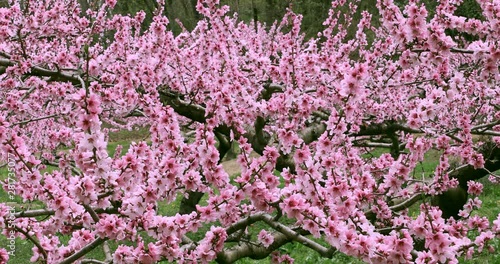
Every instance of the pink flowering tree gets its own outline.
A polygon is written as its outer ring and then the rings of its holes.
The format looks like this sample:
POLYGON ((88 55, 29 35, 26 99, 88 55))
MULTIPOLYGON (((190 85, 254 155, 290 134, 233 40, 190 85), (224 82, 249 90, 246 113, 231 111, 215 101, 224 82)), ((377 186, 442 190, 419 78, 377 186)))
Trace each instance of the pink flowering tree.
MULTIPOLYGON (((73 0, 11 1, 9 7, 0 9, 0 159, 16 176, 3 183, 4 189, 27 203, 36 201, 44 207, 29 210, 0 203, 0 225, 4 236, 14 236, 33 243, 31 262, 53 263, 153 263, 163 260, 181 263, 230 263, 243 258, 269 258, 276 262, 294 262, 289 256, 279 254, 279 249, 290 242, 300 243, 327 259, 338 251, 372 263, 457 263, 460 256, 471 257, 483 251, 492 250, 491 241, 500 235, 500 216, 492 222, 473 212, 482 205, 477 197, 484 187, 475 180, 485 176, 496 182, 494 171, 500 168, 500 0, 478 0, 484 19, 468 19, 453 14, 460 1, 441 1, 432 15, 418 0, 400 8, 391 0, 378 0, 379 22, 368 12, 361 12, 361 20, 352 23, 357 1, 333 1, 322 32, 315 38, 305 40, 301 32, 301 16, 289 11, 282 20, 272 25, 242 23, 215 0, 198 0, 197 9, 201 18, 194 30, 175 36, 165 28, 172 22, 163 16, 161 0, 147 31, 140 28, 146 14, 112 15, 116 0, 108 0, 84 10, 73 0), (146 140, 108 151, 109 136, 112 131, 145 127, 149 132, 146 140), (220 163, 230 149, 236 150, 241 174, 229 176, 220 163), (428 152, 438 153, 439 162, 433 173, 423 175, 417 168, 428 152), (158 206, 180 205, 175 215, 161 214, 158 206), (89 253, 102 246, 106 259, 89 259, 89 253), (375 149, 386 149, 383 155, 369 155, 375 149), (353 37, 347 35, 348 29, 356 29, 353 37)), ((7 249, 0 249, 1 264, 9 258, 7 249)))

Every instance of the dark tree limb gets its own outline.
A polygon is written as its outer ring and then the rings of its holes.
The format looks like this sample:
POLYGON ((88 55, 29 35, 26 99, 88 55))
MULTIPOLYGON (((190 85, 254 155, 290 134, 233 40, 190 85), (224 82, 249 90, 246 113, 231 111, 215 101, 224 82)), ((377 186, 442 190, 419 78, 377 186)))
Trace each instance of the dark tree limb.
MULTIPOLYGON (((459 48, 450 48, 450 52, 455 53, 472 54, 474 53, 474 50, 470 50, 459 48)), ((430 50, 426 49, 412 49, 411 51, 416 53, 431 52, 430 50)), ((490 52, 485 52, 488 53, 490 52)))
POLYGON ((267 101, 271 98, 274 93, 280 93, 284 91, 284 87, 278 84, 271 83, 269 84, 264 85, 264 88, 261 93, 258 99, 263 99, 267 101))
POLYGON ((196 206, 200 201, 204 194, 203 192, 191 191, 188 192, 188 197, 183 197, 183 198, 180 203, 179 210, 179 214, 183 215, 184 214, 189 214, 192 212, 196 211, 196 206))
POLYGON ((396 131, 403 131, 409 133, 422 133, 422 131, 410 128, 394 122, 385 122, 387 123, 374 124, 370 124, 366 126, 361 127, 360 131, 357 133, 352 135, 355 136, 380 135, 392 133, 396 131))
POLYGON ((323 122, 318 124, 314 124, 304 129, 300 132, 301 137, 307 145, 317 140, 326 130, 326 126, 323 122))
MULTIPOLYGON (((81 75, 81 72, 77 71, 70 72, 68 71, 55 71, 36 66, 33 66, 30 70, 26 75, 31 76, 50 77, 56 80, 67 81, 74 83, 79 83, 79 79, 77 77, 81 75)), ((0 66, 6 67, 10 67, 15 65, 16 63, 8 59, 0 58, 0 66)))
POLYGON ((268 144, 269 138, 262 129, 264 128, 266 123, 265 119, 261 116, 258 116, 255 122, 254 123, 255 134, 250 135, 246 135, 246 137, 251 139, 250 143, 251 143, 253 150, 261 155, 263 154, 264 149, 268 144))
MULTIPOLYGON (((200 201, 204 194, 203 192, 193 191, 188 191, 188 197, 183 197, 180 204, 179 211, 180 214, 188 214, 196 210, 196 206, 200 201)), ((219 153, 219 163, 220 163, 231 147, 231 143, 229 141, 229 136, 224 134, 217 130, 215 130, 215 135, 219 142, 217 149, 219 153)))
POLYGON ((218 159, 221 160, 222 160, 231 148, 231 143, 229 137, 216 130, 214 134, 218 140, 219 144, 218 149, 220 158, 218 159))
POLYGON ((390 153, 393 159, 396 160, 397 160, 400 155, 400 143, 398 137, 398 135, 393 131, 387 132, 392 144, 392 145, 390 149, 390 153))
POLYGON ((475 168, 471 165, 465 165, 450 171, 449 176, 457 179, 459 183, 458 187, 448 190, 437 196, 433 197, 432 204, 439 207, 443 213, 443 218, 447 218, 452 217, 458 220, 459 216, 459 211, 463 209, 463 207, 468 200, 467 185, 469 181, 474 181, 484 177, 495 171, 500 169, 500 148, 493 142, 488 142, 484 144, 479 152, 482 154, 485 161, 484 168, 475 168))
POLYGON ((494 142, 488 142, 484 144, 479 152, 482 154, 485 161, 484 168, 476 169, 471 165, 462 166, 450 172, 450 177, 457 178, 460 186, 466 189, 467 187, 467 182, 473 180, 477 180, 482 178, 486 176, 495 171, 500 170, 500 147, 496 146, 494 142))
MULTIPOLYGON (((173 108, 176 113, 199 123, 206 123, 206 112, 204 107, 196 104, 186 102, 180 98, 180 95, 161 88, 159 91, 161 101, 164 105, 168 105, 173 108)), ((187 198, 183 197, 180 204, 179 211, 180 214, 188 214, 196 210, 196 206, 204 195, 202 192, 190 191, 189 190, 187 198)), ((219 141, 218 149, 221 160, 230 148, 229 137, 229 128, 226 126, 219 126, 214 129, 215 135, 219 141)))
POLYGON ((161 102, 165 105, 168 105, 172 107, 176 113, 180 115, 188 118, 194 121, 201 123, 205 123, 206 121, 205 113, 205 109, 198 105, 189 103, 184 101, 180 99, 178 95, 163 90, 159 90, 160 98, 161 102))

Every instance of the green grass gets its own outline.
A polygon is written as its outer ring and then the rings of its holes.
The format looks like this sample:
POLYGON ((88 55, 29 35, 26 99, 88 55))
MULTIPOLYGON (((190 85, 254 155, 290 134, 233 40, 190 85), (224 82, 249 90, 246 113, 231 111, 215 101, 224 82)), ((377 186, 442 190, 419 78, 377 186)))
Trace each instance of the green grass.
MULTIPOLYGON (((483 183, 484 188, 480 198, 482 201, 482 207, 473 213, 482 216, 486 216, 491 221, 495 220, 500 212, 500 184, 492 184, 487 178, 483 178, 478 181, 483 183)), ((500 264, 500 239, 497 238, 491 243, 497 251, 492 254, 487 253, 487 250, 481 254, 477 256, 470 260, 466 260, 462 263, 477 264, 481 264, 485 263, 492 264, 500 264)), ((498 171, 497 174, 500 174, 498 171)))
MULTIPOLYGON (((284 254, 288 254, 295 259, 297 263, 363 263, 359 260, 345 255, 341 253, 336 253, 332 259, 328 259, 322 258, 319 254, 304 246, 298 243, 290 243, 280 248, 280 252, 284 254)), ((484 185, 484 191, 481 197, 484 206, 475 213, 486 216, 491 220, 494 220, 500 212, 500 185, 496 184, 492 184, 485 178, 480 180, 484 185)), ((124 146, 122 154, 126 153, 128 147, 131 141, 138 141, 147 140, 148 132, 146 127, 139 130, 111 133, 107 151, 113 156, 115 150, 118 145, 124 146)), ((32 243, 25 239, 16 239, 16 255, 12 257, 9 263, 28 263, 29 259, 32 254, 31 248, 33 247, 32 243)), ((435 151, 431 151, 425 155, 425 161, 419 164, 415 169, 415 176, 424 174, 428 177, 432 174, 439 161, 439 153, 435 151)), ((0 202, 9 202, 13 205, 16 204, 16 210, 21 210, 21 206, 25 209, 29 208, 33 209, 42 208, 43 204, 39 202, 29 203, 24 203, 20 197, 16 197, 11 201, 3 188, 0 192, 0 202)), ((162 201, 158 202, 158 213, 162 215, 172 216, 177 213, 182 197, 178 196, 176 200, 171 203, 167 203, 162 201)), ((498 253, 493 254, 483 253, 471 260, 461 261, 461 263, 479 264, 482 263, 500 263, 498 253)), ((269 229, 268 226, 262 223, 256 223, 248 229, 253 238, 262 229, 269 229)), ((98 247, 87 255, 86 258, 104 259, 104 254, 102 247, 98 247)), ((254 260, 247 258, 237 261, 237 263, 244 264, 252 264, 269 263, 269 259, 254 260)), ((189 234, 190 238, 197 240, 201 239, 204 234, 203 230, 208 230, 210 226, 203 226, 199 232, 195 234, 189 234)), ((7 168, 0 168, 0 179, 5 179, 7 175, 7 168)), ((376 149, 372 154, 375 158, 388 151, 376 149)), ((110 240, 109 245, 112 251, 118 247, 119 243, 110 240)), ((9 242, 4 236, 0 236, 0 248, 9 242)), ((70 237, 66 235, 59 235, 61 241, 66 244, 70 237)), ((154 241, 142 232, 142 234, 146 242, 154 241)), ((500 243, 498 239, 492 243, 496 248, 500 248, 500 243)), ((410 210, 410 215, 413 209, 416 216, 418 205, 414 205, 410 210)), ((206 204, 206 195, 202 200, 201 205, 206 204)), ((123 244, 134 245, 130 241, 123 244)), ((230 175, 235 178, 238 175, 230 175)))
MULTIPOLYGON (((27 263, 32 253, 31 249, 33 245, 30 241, 17 238, 15 240, 15 255, 10 257, 9 263, 27 263)), ((41 208, 41 203, 23 203, 22 198, 18 196, 14 196, 14 199, 12 199, 7 192, 0 188, 0 203, 7 203, 7 205, 14 207, 17 212, 23 208, 26 209, 36 209, 41 208)), ((0 169, 0 181, 2 181, 2 187, 4 183, 3 180, 7 179, 8 175, 8 168, 4 167, 0 169)), ((0 248, 5 248, 8 250, 10 249, 6 246, 11 242, 4 236, 0 234, 0 248)))

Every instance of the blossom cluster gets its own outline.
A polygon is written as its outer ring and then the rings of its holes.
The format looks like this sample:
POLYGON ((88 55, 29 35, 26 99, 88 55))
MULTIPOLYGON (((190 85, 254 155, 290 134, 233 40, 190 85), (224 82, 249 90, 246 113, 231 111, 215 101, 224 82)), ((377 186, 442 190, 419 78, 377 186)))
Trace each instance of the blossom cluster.
MULTIPOLYGON (((500 136, 500 77, 498 65, 500 60, 500 1, 477 0, 483 11, 483 20, 455 16, 457 1, 441 1, 432 13, 418 0, 401 8, 391 0, 377 0, 381 22, 374 26, 375 15, 362 11, 360 21, 353 21, 358 1, 333 1, 324 29, 316 38, 306 39, 300 30, 302 16, 289 9, 283 19, 271 25, 243 23, 216 0, 199 0, 196 9, 203 17, 192 31, 185 31, 176 36, 168 30, 170 21, 163 14, 161 0, 147 30, 141 30, 145 11, 123 16, 112 12, 117 0, 107 0, 84 11, 76 1, 57 0, 53 1, 13 1, 8 8, 0 8, 0 162, 6 162, 8 153, 15 155, 16 192, 25 204, 37 201, 41 208, 16 212, 14 236, 34 241, 31 260, 52 263, 82 261, 93 248, 103 245, 107 260, 116 263, 153 263, 163 260, 181 263, 233 262, 242 257, 271 256, 272 263, 294 263, 292 258, 276 249, 295 241, 329 258, 336 250, 371 263, 458 263, 458 258, 494 250, 491 241, 500 236, 500 214, 494 222, 472 212, 481 207, 482 182, 464 182, 455 174, 470 170, 499 181, 489 168, 498 168, 500 136), (470 195, 456 217, 448 217, 429 200, 455 188, 462 188, 470 195), (112 133, 140 127, 148 131, 143 140, 116 147, 109 144, 112 133), (220 164, 228 151, 236 151, 240 174, 232 175, 220 164), (420 166, 432 152, 439 162, 433 172, 423 172, 420 166), (474 36, 475 41, 454 38, 447 33, 451 29, 474 36), (120 244, 114 252, 109 252, 108 240, 120 244), (69 241, 62 242, 59 235, 68 235, 69 241), (409 206, 415 205, 417 213, 410 213, 409 206)), ((10 232, 7 206, 0 204, 0 224, 3 236, 10 232)), ((9 258, 4 249, 0 249, 0 264, 9 258)))

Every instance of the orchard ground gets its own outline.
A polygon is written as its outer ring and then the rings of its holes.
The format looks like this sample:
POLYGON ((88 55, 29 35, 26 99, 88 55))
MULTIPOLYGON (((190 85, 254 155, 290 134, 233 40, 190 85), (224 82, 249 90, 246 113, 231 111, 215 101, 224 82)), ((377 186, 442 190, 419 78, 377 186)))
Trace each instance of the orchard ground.
MULTIPOLYGON (((295 263, 314 263, 318 264, 327 263, 343 263, 347 264, 362 263, 364 262, 341 253, 336 253, 332 259, 325 259, 320 256, 306 247, 298 243, 289 243, 280 249, 282 253, 288 254, 295 259, 295 263)), ((500 212, 500 184, 493 184, 485 177, 479 181, 484 184, 484 189, 480 199, 483 201, 482 208, 476 211, 476 214, 488 217, 489 221, 493 221, 500 212)), ((108 152, 113 155, 118 145, 123 145, 122 155, 127 152, 127 147, 133 141, 137 142, 149 139, 147 129, 139 129, 132 131, 120 131, 110 133, 110 138, 108 146, 108 152)), ((17 238, 16 243, 15 256, 11 256, 9 263, 29 263, 33 245, 29 240, 24 240, 17 238)), ((500 264, 500 239, 495 239, 493 243, 497 251, 493 253, 484 252, 481 255, 470 260, 461 260, 461 263, 478 264, 500 264)), ((439 156, 437 152, 429 152, 426 156, 425 161, 415 168, 414 173, 419 174, 425 177, 433 173, 434 169, 437 165, 439 156)), ((9 201, 8 204, 15 207, 17 211, 31 209, 39 209, 43 208, 43 203, 24 203, 18 196, 12 202, 4 190, 0 188, 0 202, 9 201)), ((179 197, 173 203, 169 204, 159 202, 159 214, 171 216, 176 214, 180 205, 181 197, 179 197)), ((233 179, 240 174, 239 166, 234 159, 224 160, 222 164, 224 168, 233 179)), ((105 256, 102 247, 98 247, 85 257, 88 258, 103 259, 105 256)), ((242 264, 258 264, 269 263, 269 258, 258 260, 253 260, 247 258, 236 262, 242 264)), ((4 180, 7 176, 7 169, 3 166, 0 170, 0 180, 4 180)), ((383 149, 377 149, 371 153, 375 158, 385 152, 383 149)), ((9 242, 6 237, 0 235, 0 248, 9 242)), ((253 227, 253 231, 257 232, 266 226, 256 223, 253 227)), ((59 238, 65 244, 69 240, 70 236, 60 235, 59 238)), ((416 216, 418 203, 410 208, 412 215, 416 216)), ((112 250, 116 249, 119 244, 112 242, 109 245, 112 250)), ((199 237, 191 236, 192 239, 202 239, 199 237)), ((200 204, 206 205, 205 198, 200 204)), ((210 226, 206 226, 205 229, 209 230, 210 226)), ((204 232, 198 232, 198 234, 204 234, 204 232)), ((322 243, 319 239, 315 241, 322 243)), ((168 263, 164 261, 159 263, 168 263)), ((131 245, 133 243, 125 243, 131 245)))

